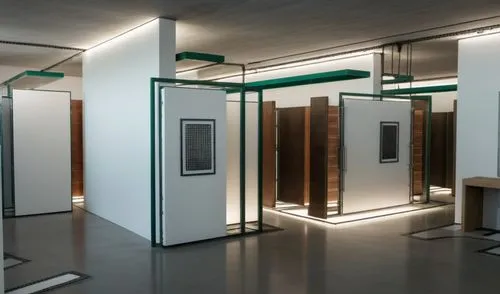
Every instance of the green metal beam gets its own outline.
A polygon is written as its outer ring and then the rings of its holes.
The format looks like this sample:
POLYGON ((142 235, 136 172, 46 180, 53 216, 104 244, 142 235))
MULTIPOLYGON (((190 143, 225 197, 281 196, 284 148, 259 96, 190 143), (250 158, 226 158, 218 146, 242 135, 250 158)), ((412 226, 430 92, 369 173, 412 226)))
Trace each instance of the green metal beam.
POLYGON ((433 93, 448 92, 452 92, 457 91, 458 87, 457 88, 457 84, 452 84, 450 85, 430 86, 424 87, 420 87, 410 88, 400 89, 384 90, 383 89, 382 94, 387 95, 407 95, 420 94, 433 93))
POLYGON ((273 79, 247 83, 246 86, 254 89, 258 89, 263 90, 280 88, 297 86, 331 82, 350 80, 366 78, 370 78, 370 72, 364 71, 346 69, 344 70, 339 70, 335 71, 304 75, 273 79))
POLYGON ((192 52, 187 51, 180 53, 176 54, 176 61, 189 60, 193 60, 209 62, 216 63, 224 63, 225 60, 225 56, 213 54, 206 53, 192 52))
POLYGON ((56 80, 64 77, 64 73, 57 72, 35 71, 29 70, 21 73, 9 79, 1 84, 1 85, 9 87, 15 89, 28 89, 37 88, 44 85, 52 82, 56 80))
POLYGON ((414 77, 410 75, 397 75, 385 74, 382 76, 391 76, 395 78, 391 80, 384 80, 383 79, 382 84, 395 84, 412 82, 414 79, 414 77))

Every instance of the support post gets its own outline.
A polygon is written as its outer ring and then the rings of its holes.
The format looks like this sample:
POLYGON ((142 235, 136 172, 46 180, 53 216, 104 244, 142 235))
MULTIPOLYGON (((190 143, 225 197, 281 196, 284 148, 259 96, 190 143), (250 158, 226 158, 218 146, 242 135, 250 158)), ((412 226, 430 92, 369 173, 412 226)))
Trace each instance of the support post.
POLYGON ((261 233, 263 230, 263 92, 261 89, 258 93, 258 188, 257 186, 258 194, 258 229, 261 233))
POLYGON ((246 98, 245 89, 243 88, 240 93, 240 230, 241 234, 245 234, 246 218, 246 98))

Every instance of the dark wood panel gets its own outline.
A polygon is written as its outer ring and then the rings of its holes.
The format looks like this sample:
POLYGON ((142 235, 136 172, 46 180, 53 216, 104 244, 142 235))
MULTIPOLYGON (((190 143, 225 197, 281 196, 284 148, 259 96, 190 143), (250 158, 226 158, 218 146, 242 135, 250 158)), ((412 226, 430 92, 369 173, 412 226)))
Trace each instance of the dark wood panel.
POLYGON ((304 204, 309 204, 310 184, 310 107, 306 107, 305 112, 305 118, 304 141, 304 146, 305 150, 304 155, 304 204))
POLYGON ((423 193, 424 175, 424 161, 425 155, 424 151, 425 145, 425 129, 426 119, 425 121, 427 104, 425 101, 413 101, 413 156, 412 160, 413 170, 413 195, 420 195, 423 193))
POLYGON ((276 110, 274 101, 263 102, 263 169, 262 173, 263 195, 263 205, 269 207, 275 207, 276 203, 276 110))
POLYGON ((327 143, 328 145, 328 170, 327 168, 328 176, 328 201, 338 201, 339 197, 340 174, 339 171, 339 151, 340 147, 339 124, 339 106, 328 106, 328 139, 327 143))
POLYGON ((446 159, 447 129, 447 113, 433 113, 432 116, 431 141, 430 156, 430 184, 435 186, 444 187, 446 186, 446 159))
POLYGON ((84 173, 83 164, 83 119, 82 115, 83 109, 83 104, 81 100, 71 100, 71 149, 72 175, 72 196, 80 196, 84 195, 84 182, 83 171, 84 173))
POLYGON ((306 113, 306 107, 297 107, 293 108, 288 108, 278 109, 279 150, 278 153, 279 160, 278 191, 278 200, 289 203, 304 205, 305 197, 305 189, 306 169, 305 165, 306 147, 305 141, 306 113))
POLYGON ((328 116, 329 112, 328 97, 311 98, 311 120, 310 125, 311 129, 310 136, 310 202, 308 211, 308 215, 320 218, 327 218, 328 187, 328 163, 329 159, 328 152, 328 129, 329 121, 328 116))

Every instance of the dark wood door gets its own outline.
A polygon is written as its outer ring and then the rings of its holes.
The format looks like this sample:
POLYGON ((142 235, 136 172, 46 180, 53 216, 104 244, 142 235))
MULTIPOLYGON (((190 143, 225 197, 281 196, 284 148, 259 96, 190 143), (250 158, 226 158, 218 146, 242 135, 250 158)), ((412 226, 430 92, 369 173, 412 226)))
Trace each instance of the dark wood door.
POLYGON ((262 173, 263 195, 263 205, 267 207, 275 207, 276 203, 276 110, 274 101, 263 102, 263 169, 262 173))
POLYGON ((296 107, 294 108, 283 108, 278 110, 278 123, 279 135, 278 139, 279 143, 278 152, 278 200, 289 203, 304 205, 305 199, 306 180, 309 176, 306 176, 306 163, 305 159, 306 153, 306 143, 304 139, 306 134, 306 107, 296 107))
POLYGON ((434 186, 445 187, 446 185, 446 163, 447 125, 447 113, 433 113, 432 116, 431 139, 430 162, 430 184, 434 186))
POLYGON ((310 198, 308 211, 308 215, 320 218, 327 218, 328 188, 328 128, 329 124, 328 113, 328 97, 311 98, 310 127, 310 198))

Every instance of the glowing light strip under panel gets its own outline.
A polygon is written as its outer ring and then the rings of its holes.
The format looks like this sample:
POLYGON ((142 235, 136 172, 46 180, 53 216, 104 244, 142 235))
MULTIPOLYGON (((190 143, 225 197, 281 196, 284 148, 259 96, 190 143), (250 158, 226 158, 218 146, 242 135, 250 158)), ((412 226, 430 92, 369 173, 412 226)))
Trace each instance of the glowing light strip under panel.
POLYGON ((29 294, 45 292, 57 288, 62 287, 75 282, 88 278, 87 276, 79 274, 80 273, 70 272, 71 273, 66 273, 59 275, 46 279, 28 284, 29 285, 19 287, 14 289, 8 290, 4 293, 11 294, 29 294))

